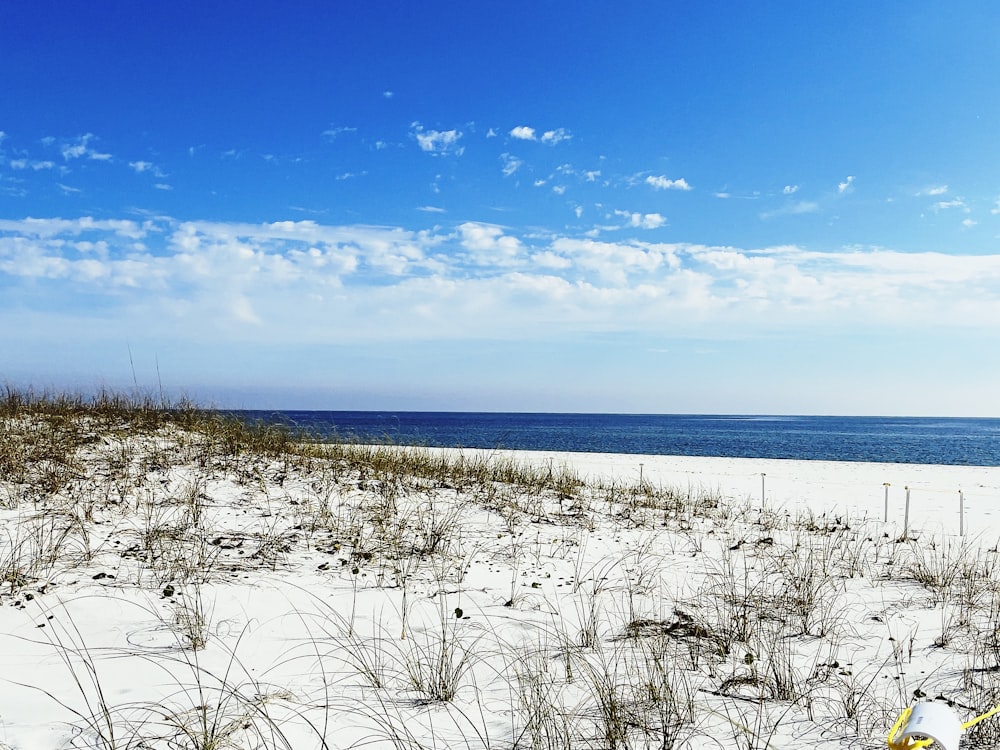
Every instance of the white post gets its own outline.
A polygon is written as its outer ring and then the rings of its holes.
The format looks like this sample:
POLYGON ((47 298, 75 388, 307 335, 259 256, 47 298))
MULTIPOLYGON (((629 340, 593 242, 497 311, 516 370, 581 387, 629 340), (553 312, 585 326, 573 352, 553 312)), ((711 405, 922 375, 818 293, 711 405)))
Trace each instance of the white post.
POLYGON ((763 509, 765 505, 765 480, 766 474, 762 472, 761 475, 761 508, 763 509))
POLYGON ((884 494, 884 522, 888 522, 889 506, 889 492, 890 482, 884 482, 883 485, 885 489, 884 494))
POLYGON ((639 467, 640 470, 639 475, 639 484, 642 485, 643 481, 643 468, 644 464, 640 462, 639 467))
POLYGON ((910 488, 905 485, 905 500, 904 521, 903 538, 904 540, 908 538, 908 524, 910 505, 910 488))
POLYGON ((959 490, 959 500, 960 522, 960 536, 964 536, 964 515, 965 511, 964 504, 964 494, 962 490, 959 490))

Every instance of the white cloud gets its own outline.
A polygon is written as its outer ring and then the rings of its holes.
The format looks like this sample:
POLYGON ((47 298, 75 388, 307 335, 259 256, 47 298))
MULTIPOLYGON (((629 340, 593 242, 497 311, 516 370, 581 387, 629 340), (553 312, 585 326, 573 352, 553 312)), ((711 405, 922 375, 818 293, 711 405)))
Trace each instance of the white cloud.
MULTIPOLYGON (((9 292, 0 302, 0 315, 16 300, 26 328, 43 313, 59 319, 63 336, 115 336, 133 328, 178 341, 234 339, 247 327, 246 340, 264 344, 297 340, 317 344, 462 337, 554 338, 571 331, 635 331, 669 335, 727 336, 748 331, 907 329, 920 332, 928 327, 957 326, 1000 335, 1000 255, 904 252, 877 248, 853 248, 832 252, 807 251, 795 246, 747 248, 640 242, 633 239, 611 242, 561 235, 522 233, 478 221, 425 232, 396 227, 330 226, 307 221, 242 224, 157 219, 112 221, 79 218, 0 220, 0 281, 9 292), (101 301, 100 329, 93 329, 95 298, 101 301)), ((662 225, 660 214, 618 212, 631 227, 662 225)))
POLYGON ((15 170, 22 170, 29 169, 36 171, 51 169, 55 168, 55 163, 48 160, 36 161, 22 158, 9 161, 10 167, 15 170))
POLYGON ((637 212, 632 212, 621 210, 615 210, 613 214, 625 218, 627 222, 627 226, 634 228, 655 229, 666 225, 667 221, 665 217, 658 213, 650 213, 644 214, 637 212))
POLYGON ((692 189, 684 178, 674 179, 670 179, 664 176, 656 176, 650 175, 645 178, 645 183, 649 185, 656 190, 665 190, 669 189, 676 190, 688 191, 692 189))
POLYGON ((527 126, 517 126, 509 131, 509 135, 515 139, 533 141, 536 137, 534 128, 527 126))
MULTIPOLYGON (((88 160, 107 161, 112 158, 111 154, 99 152, 90 147, 90 142, 96 137, 91 133, 87 133, 71 141, 64 142, 60 148, 60 152, 65 161, 86 157, 88 160)), ((42 143, 51 144, 55 140, 47 137, 42 143)))
POLYGON ((428 206, 417 207, 418 211, 429 213, 446 213, 446 210, 443 208, 435 206, 428 206))
POLYGON ((506 176, 511 176, 520 169, 523 164, 522 160, 508 153, 503 153, 500 157, 502 164, 502 173, 506 176))
POLYGON ((799 185, 786 185, 783 189, 783 195, 792 195, 799 191, 799 185))
POLYGON ((583 175, 586 182, 596 182, 597 178, 601 176, 601 170, 592 170, 590 171, 584 171, 583 175))
POLYGON ((845 181, 838 183, 838 194, 845 194, 851 190, 855 179, 854 175, 846 177, 845 181))
POLYGON ((388 99, 392 99, 394 96, 394 92, 390 90, 385 90, 382 94, 383 98, 388 99))
POLYGON ((172 191, 174 186, 164 183, 154 183, 153 187, 158 190, 167 191, 172 191))
POLYGON ((917 197, 930 196, 937 196, 945 194, 948 192, 948 185, 941 185, 937 186, 933 186, 922 189, 915 194, 917 197))
POLYGON ((554 130, 545 131, 541 137, 542 142, 549 145, 555 145, 564 141, 569 140, 573 137, 569 132, 562 128, 554 130))
POLYGON ((727 199, 731 197, 731 194, 728 192, 720 192, 722 191, 713 193, 713 196, 720 199, 727 199))
POLYGON ((504 266, 512 264, 520 254, 522 247, 521 242, 515 237, 505 235, 502 228, 495 225, 473 222, 465 222, 458 227, 461 245, 465 250, 470 251, 468 257, 478 264, 485 265, 499 265, 504 266))
POLYGON ((554 185, 551 190, 558 195, 564 195, 567 189, 566 185, 554 185))
POLYGON ((994 206, 991 210, 991 214, 995 215, 1000 214, 1000 198, 997 198, 995 202, 994 206))
POLYGON ((436 155, 451 154, 461 156, 464 152, 464 147, 457 145, 464 133, 457 130, 440 131, 434 130, 424 130, 420 123, 414 122, 411 131, 422 151, 436 155))
POLYGON ((938 211, 952 209, 961 209, 968 214, 969 209, 963 198, 955 198, 955 199, 944 201, 939 201, 933 204, 932 209, 938 211))
POLYGON ((970 228, 978 224, 978 222, 969 218, 967 218, 962 221, 962 225, 966 228, 970 228))
POLYGON ((331 141, 336 140, 339 136, 357 132, 357 127, 339 126, 326 129, 322 132, 322 136, 331 141))

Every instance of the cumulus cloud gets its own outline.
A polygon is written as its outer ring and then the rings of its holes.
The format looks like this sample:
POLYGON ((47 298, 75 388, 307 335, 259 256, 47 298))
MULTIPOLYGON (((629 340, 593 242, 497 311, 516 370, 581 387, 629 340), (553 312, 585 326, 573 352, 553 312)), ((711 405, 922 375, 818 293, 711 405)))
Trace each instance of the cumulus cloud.
POLYGON ((991 214, 995 215, 1000 214, 1000 198, 997 198, 995 202, 994 206, 991 210, 991 214))
POLYGON ((632 212, 621 210, 615 210, 614 215, 626 218, 627 226, 632 228, 655 229, 664 226, 667 222, 666 218, 658 213, 648 213, 644 214, 637 212, 632 212))
POLYGON ((677 190, 688 191, 693 189, 684 178, 674 179, 670 179, 662 175, 658 176, 649 175, 645 179, 645 183, 656 190, 677 190))
POLYGON ((520 140, 531 141, 539 141, 547 145, 553 146, 565 141, 569 140, 573 137, 566 129, 562 128, 544 131, 539 137, 535 128, 524 125, 513 127, 508 134, 513 138, 520 140))
POLYGON ((783 189, 783 195, 792 195, 799 191, 799 185, 785 185, 783 189))
POLYGON ((509 265, 517 258, 521 250, 521 242, 515 237, 505 235, 503 229, 496 225, 473 222, 465 222, 458 227, 461 245, 465 250, 470 251, 468 257, 483 265, 509 265))
MULTIPOLYGON (((109 220, 86 218, 0 220, 0 280, 5 290, 0 316, 17 300, 17 316, 55 315, 65 331, 97 336, 75 320, 91 313, 99 299, 105 326, 127 323, 187 341, 193 337, 236 336, 246 327, 249 341, 279 343, 298 336, 311 343, 479 336, 555 336, 567 331, 627 330, 665 334, 731 335, 733 331, 850 326, 925 329, 928 325, 1000 330, 1000 254, 970 255, 853 248, 824 252, 808 251, 793 245, 753 248, 598 239, 524 232, 488 223, 468 221, 428 231, 296 221, 253 224, 178 221, 166 218, 109 220)), ((620 211, 617 215, 634 228, 662 226, 662 215, 620 211)))
POLYGON ((845 194, 851 190, 855 179, 853 175, 851 176, 847 176, 846 179, 838 184, 838 194, 845 194))
POLYGON ((441 131, 435 130, 425 130, 421 124, 414 122, 411 128, 411 132, 422 151, 435 155, 451 154, 461 156, 464 152, 464 147, 457 144, 463 136, 463 132, 456 130, 441 131))

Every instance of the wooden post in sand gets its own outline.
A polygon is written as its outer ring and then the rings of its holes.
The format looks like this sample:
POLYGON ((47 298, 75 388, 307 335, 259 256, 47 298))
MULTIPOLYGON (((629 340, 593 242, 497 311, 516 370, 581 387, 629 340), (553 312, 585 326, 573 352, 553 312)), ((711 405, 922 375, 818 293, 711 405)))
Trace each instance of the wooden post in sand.
POLYGON ((959 490, 959 501, 960 523, 960 537, 964 537, 964 516, 965 512, 964 503, 964 494, 962 490, 959 490))
POLYGON ((908 486, 905 486, 905 498, 904 521, 903 538, 904 540, 908 538, 908 524, 910 505, 910 490, 908 486))
POLYGON ((884 482, 883 485, 885 489, 884 496, 884 522, 888 522, 889 506, 889 492, 890 482, 884 482))
POLYGON ((766 474, 762 472, 761 475, 761 508, 763 511, 765 504, 765 480, 766 474))
POLYGON ((643 463, 639 463, 639 481, 640 487, 643 483, 643 468, 644 464, 643 463))

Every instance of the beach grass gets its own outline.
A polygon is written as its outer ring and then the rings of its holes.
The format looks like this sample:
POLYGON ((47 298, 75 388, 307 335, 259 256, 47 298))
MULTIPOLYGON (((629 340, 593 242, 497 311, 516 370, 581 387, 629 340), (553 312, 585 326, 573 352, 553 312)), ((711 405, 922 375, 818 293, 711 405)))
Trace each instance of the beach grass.
MULTIPOLYGON (((681 486, 587 474, 562 461, 530 461, 508 452, 466 451, 332 441, 184 403, 106 391, 90 397, 7 388, 0 400, 0 653, 25 655, 0 661, 0 747, 161 748, 527 748, 539 750, 654 748, 880 746, 898 713, 916 700, 938 698, 968 718, 1000 702, 1000 576, 995 542, 915 532, 902 536, 892 523, 778 507, 709 486, 681 486)), ((995 742, 1000 724, 991 718, 968 733, 969 744, 995 742)))

